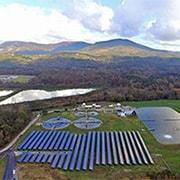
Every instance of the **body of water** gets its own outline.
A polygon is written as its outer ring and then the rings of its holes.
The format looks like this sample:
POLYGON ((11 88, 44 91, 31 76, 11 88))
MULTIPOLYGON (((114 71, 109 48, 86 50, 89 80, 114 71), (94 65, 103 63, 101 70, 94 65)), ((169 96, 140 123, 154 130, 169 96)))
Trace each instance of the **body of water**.
POLYGON ((0 105, 12 104, 25 102, 30 101, 40 100, 49 99, 57 97, 64 97, 80 95, 88 93, 93 91, 96 89, 68 89, 66 90, 58 90, 54 91, 36 90, 25 90, 18 93, 0 102, 0 105))
POLYGON ((0 90, 0 97, 9 95, 10 94, 14 92, 11 90, 0 90))
POLYGON ((143 122, 148 129, 155 137, 160 143, 165 144, 180 144, 180 113, 177 112, 171 108, 165 107, 148 107, 146 108, 140 108, 136 109, 136 112, 138 116, 143 122))

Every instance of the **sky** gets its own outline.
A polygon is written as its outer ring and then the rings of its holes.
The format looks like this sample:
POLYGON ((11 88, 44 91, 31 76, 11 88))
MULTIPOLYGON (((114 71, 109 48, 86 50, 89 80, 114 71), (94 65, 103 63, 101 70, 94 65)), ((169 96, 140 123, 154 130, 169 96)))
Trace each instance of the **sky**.
POLYGON ((129 39, 156 49, 163 49, 176 51, 180 51, 180 0, 101 0, 0 0, 0 42, 7 41, 28 41, 42 43, 55 43, 63 41, 84 41, 93 43, 94 42, 118 38, 129 39))

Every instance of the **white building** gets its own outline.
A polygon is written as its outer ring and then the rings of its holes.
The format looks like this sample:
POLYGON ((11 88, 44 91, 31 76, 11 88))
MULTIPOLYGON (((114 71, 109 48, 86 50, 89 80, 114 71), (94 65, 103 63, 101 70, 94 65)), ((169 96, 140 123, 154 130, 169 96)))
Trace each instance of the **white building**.
POLYGON ((118 112, 117 110, 117 115, 121 117, 126 117, 126 114, 123 112, 118 112))

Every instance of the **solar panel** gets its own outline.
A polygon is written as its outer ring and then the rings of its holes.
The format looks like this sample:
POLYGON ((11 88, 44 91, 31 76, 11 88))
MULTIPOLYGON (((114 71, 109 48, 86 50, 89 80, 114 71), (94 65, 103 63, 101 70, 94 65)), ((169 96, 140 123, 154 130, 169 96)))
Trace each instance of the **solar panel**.
POLYGON ((67 156, 64 162, 63 169, 66 170, 68 169, 70 163, 71 157, 72 159, 72 154, 73 154, 71 150, 70 152, 68 152, 67 156))
POLYGON ((66 157, 67 155, 67 153, 62 153, 62 154, 60 158, 57 166, 58 168, 62 168, 66 157))
POLYGON ((131 132, 128 131, 127 133, 129 137, 131 145, 132 148, 137 160, 138 164, 142 164, 141 158, 140 157, 135 143, 132 136, 131 132))
POLYGON ((154 161, 153 161, 149 152, 140 134, 137 130, 136 133, 139 138, 141 144, 145 152, 148 159, 151 164, 154 164, 154 161))
POLYGON ((85 170, 86 170, 88 165, 88 161, 90 146, 91 136, 92 132, 88 132, 87 139, 87 143, 86 143, 84 156, 82 169, 85 170))
POLYGON ((47 161, 48 163, 52 163, 53 159, 54 161, 55 155, 56 154, 50 154, 50 155, 47 161))
POLYGON ((123 132, 119 132, 120 141, 122 144, 122 148, 124 157, 126 164, 130 165, 131 164, 130 161, 129 157, 125 143, 122 133, 123 132))
POLYGON ((50 136, 53 132, 54 131, 49 131, 48 133, 38 147, 38 150, 42 150, 50 136))
POLYGON ((37 131, 32 131, 27 137, 27 139, 26 137, 22 144, 18 146, 18 150, 22 149, 25 144, 29 141, 36 132, 37 131))
POLYGON ((33 135, 23 147, 22 149, 24 150, 28 148, 28 147, 31 143, 31 141, 32 143, 35 138, 36 140, 36 137, 39 133, 39 131, 36 131, 33 135))
POLYGON ((69 169, 72 170, 74 170, 76 163, 76 161, 77 157, 80 144, 82 135, 78 135, 78 137, 76 145, 73 153, 71 162, 70 167, 69 169))
POLYGON ((96 147, 96 164, 99 165, 100 163, 100 132, 97 132, 97 136, 96 147))
POLYGON ((33 149, 37 149, 40 144, 42 141, 46 136, 48 132, 49 131, 45 131, 44 133, 43 131, 43 134, 36 144, 33 146, 33 149))
POLYGON ((91 170, 95 169, 94 168, 94 164, 95 154, 95 150, 96 136, 96 132, 93 132, 92 135, 92 140, 90 154, 89 168, 91 170))
POLYGON ((43 134, 43 131, 39 131, 41 132, 36 136, 36 138, 28 147, 28 149, 33 149, 34 145, 36 144, 43 134))
POLYGON ((64 137, 59 147, 59 150, 62 150, 64 148, 65 144, 68 139, 70 133, 68 132, 67 132, 64 137))
POLYGON ((106 152, 105 141, 105 133, 103 132, 101 132, 102 143, 102 147, 101 150, 102 148, 101 156, 102 156, 101 158, 101 162, 104 166, 106 163, 106 154, 105 156, 106 152))
POLYGON ((86 134, 83 134, 82 140, 79 152, 77 162, 76 169, 79 170, 81 169, 82 160, 84 155, 85 144, 86 140, 86 134))
POLYGON ((40 162, 41 164, 45 156, 45 153, 42 153, 42 156, 40 160, 40 162))
POLYGON ((52 162, 51 165, 52 168, 56 168, 57 165, 61 155, 61 153, 59 153, 55 155, 55 157, 52 162))
POLYGON ((56 135, 52 141, 52 142, 49 147, 49 150, 52 150, 54 147, 56 143, 62 132, 59 132, 59 130, 56 134, 56 135))
POLYGON ((112 147, 112 149, 113 161, 116 166, 118 163, 117 153, 115 144, 116 144, 114 136, 114 132, 110 132, 110 136, 112 147))
POLYGON ((126 132, 123 132, 124 137, 127 147, 130 159, 131 159, 131 163, 133 164, 137 164, 136 161, 136 160, 133 153, 129 140, 126 132))
POLYGON ((27 163, 32 156, 34 154, 30 153, 27 153, 27 155, 24 159, 23 162, 26 163, 27 163))
POLYGON ((62 140, 64 136, 67 132, 63 131, 57 141, 54 147, 55 150, 58 150, 58 146, 59 147, 62 140))
POLYGON ((107 163, 111 165, 112 163, 112 156, 111 149, 109 136, 109 132, 104 133, 106 134, 106 140, 107 154, 107 163))
POLYGON ((33 154, 34 155, 30 158, 29 162, 34 162, 38 156, 38 153, 37 153, 33 154))
POLYGON ((117 131, 115 131, 114 135, 115 133, 115 139, 117 147, 117 154, 120 164, 124 164, 124 160, 123 156, 122 149, 119 136, 117 131))
POLYGON ((49 156, 49 154, 47 153, 45 153, 43 158, 42 158, 41 162, 44 163, 46 162, 49 156))
POLYGON ((55 131, 53 131, 53 132, 49 137, 44 147, 42 148, 45 150, 47 150, 52 142, 52 141, 55 136, 57 132, 55 131))
POLYGON ((21 143, 23 144, 18 147, 23 148, 35 149, 40 148, 40 150, 44 150, 48 149, 55 150, 61 149, 57 152, 44 151, 36 152, 30 152, 24 153, 18 158, 18 162, 26 162, 47 163, 51 163, 52 168, 61 168, 65 170, 82 170, 80 169, 86 170, 88 169, 93 170, 95 164, 100 164, 105 165, 106 163, 110 165, 125 164, 129 165, 132 164, 152 164, 154 163, 146 146, 139 132, 131 131, 123 132, 119 131, 103 132, 90 132, 77 135, 78 134, 73 134, 67 131, 60 132, 54 131, 37 131, 28 135, 28 137, 21 143))
POLYGON ((79 135, 75 134, 72 141, 70 145, 70 150, 73 150, 77 139, 77 136, 79 135))
POLYGON ((72 133, 69 135, 68 141, 67 139, 64 149, 67 150, 70 148, 70 143, 71 143, 74 136, 72 133))
POLYGON ((36 158, 35 162, 40 163, 42 158, 44 154, 40 153, 39 153, 37 158, 36 158))
POLYGON ((140 143, 138 138, 135 132, 133 130, 132 134, 133 136, 138 150, 141 158, 145 164, 148 164, 148 162, 145 155, 140 143))
POLYGON ((23 162, 23 161, 28 154, 27 153, 23 153, 18 160, 18 162, 23 162))

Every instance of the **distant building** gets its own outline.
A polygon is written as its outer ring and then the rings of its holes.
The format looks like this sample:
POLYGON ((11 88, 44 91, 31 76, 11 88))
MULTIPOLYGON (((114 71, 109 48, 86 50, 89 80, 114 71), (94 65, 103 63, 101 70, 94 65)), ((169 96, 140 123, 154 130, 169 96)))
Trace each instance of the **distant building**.
POLYGON ((96 104, 92 104, 94 110, 98 111, 101 110, 101 105, 96 104))
POLYGON ((115 105, 111 104, 107 106, 110 108, 114 108, 114 106, 115 105))
POLYGON ((128 110, 124 112, 126 116, 135 115, 136 114, 134 109, 130 110, 128 110))
POLYGON ((117 111, 117 115, 121 117, 126 117, 126 114, 123 112, 121 112, 117 111))

